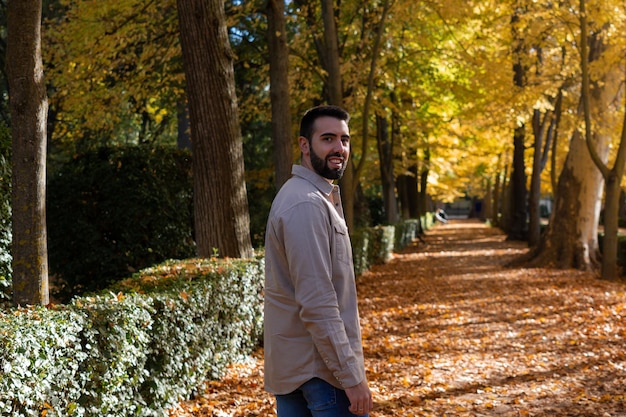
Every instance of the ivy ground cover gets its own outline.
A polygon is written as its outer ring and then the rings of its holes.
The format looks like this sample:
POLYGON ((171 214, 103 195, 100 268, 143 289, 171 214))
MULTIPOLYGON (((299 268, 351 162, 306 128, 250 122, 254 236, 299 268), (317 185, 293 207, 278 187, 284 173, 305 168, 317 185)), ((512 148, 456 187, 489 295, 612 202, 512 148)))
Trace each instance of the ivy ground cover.
MULTIPOLYGON (((369 382, 374 393, 375 407, 372 417, 443 416, 585 416, 618 417, 626 415, 626 284, 598 280, 594 274, 572 270, 532 269, 507 267, 507 263, 528 251, 524 242, 508 242, 499 230, 471 220, 455 220, 430 230, 425 238, 427 244, 415 243, 384 265, 375 266, 357 280, 369 382)), ((244 362, 233 364, 222 381, 209 381, 203 394, 171 411, 171 417, 242 416, 275 416, 273 398, 263 391, 263 352, 260 348, 244 362)))

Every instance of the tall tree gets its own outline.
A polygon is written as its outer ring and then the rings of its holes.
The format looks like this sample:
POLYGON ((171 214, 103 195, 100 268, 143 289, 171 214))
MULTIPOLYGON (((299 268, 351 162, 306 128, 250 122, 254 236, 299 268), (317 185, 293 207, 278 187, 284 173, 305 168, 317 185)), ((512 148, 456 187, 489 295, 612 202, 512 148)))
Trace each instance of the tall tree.
MULTIPOLYGON (((616 96, 616 88, 620 81, 613 76, 609 78, 599 79, 587 88, 583 86, 581 101, 583 105, 579 107, 579 116, 583 119, 587 118, 585 108, 595 109, 593 116, 599 128, 592 132, 584 132, 577 128, 573 131, 567 156, 558 181, 554 211, 547 229, 537 247, 529 253, 532 265, 553 265, 591 270, 600 264, 598 245, 598 222, 600 214, 601 200, 604 178, 591 157, 591 153, 604 162, 608 158, 611 139, 610 117, 605 110, 611 107, 616 96), (585 137, 590 135, 590 141, 585 137)), ((589 50, 585 57, 581 54, 585 66, 591 62, 597 62, 605 48, 600 32, 590 35, 589 50)), ((592 128, 590 120, 586 125, 585 130, 592 128)))
MULTIPOLYGON (((582 94, 583 112, 585 124, 585 139, 591 158, 604 178, 605 187, 604 236, 602 251, 602 260, 601 275, 603 279, 613 280, 618 278, 617 253, 618 249, 618 220, 619 202, 621 190, 621 181, 623 177, 626 164, 626 111, 622 127, 622 132, 616 157, 611 169, 605 161, 606 155, 599 154, 596 148, 596 141, 592 127, 592 118, 590 98, 590 84, 588 40, 588 16, 586 10, 586 0, 580 0, 579 9, 581 29, 580 33, 581 41, 580 49, 582 76, 582 94)), ((610 108, 619 108, 621 103, 611 103, 611 97, 620 97, 619 91, 623 90, 621 65, 609 66, 608 71, 596 82, 603 86, 602 91, 603 95, 609 96, 606 100, 610 107, 595 110, 600 123, 599 129, 606 129, 610 122, 610 108)), ((597 60, 599 55, 607 52, 604 43, 601 29, 591 39, 596 42, 597 60)))
MULTIPOLYGON (((513 141, 514 145, 513 162, 510 185, 511 210, 510 223, 506 226, 507 234, 509 239, 518 240, 523 240, 527 238, 527 198, 525 156, 525 124, 522 122, 518 122, 514 129, 513 141)), ((517 89, 523 90, 526 85, 526 75, 527 69, 524 63, 523 55, 526 53, 525 42, 522 35, 517 27, 518 22, 521 20, 520 15, 524 13, 524 7, 516 5, 514 13, 512 17, 512 25, 514 44, 514 48, 513 52, 515 59, 513 67, 514 79, 514 84, 517 89)))
MULTIPOLYGON (((342 179, 344 205, 347 224, 349 228, 354 227, 356 194, 359 186, 360 177, 367 161, 369 132, 371 104, 374 94, 376 74, 378 70, 378 60, 390 4, 389 0, 384 0, 380 6, 381 14, 378 22, 374 26, 372 50, 370 54, 369 68, 362 112, 362 125, 360 155, 357 165, 352 157, 342 179)), ((337 37, 336 23, 330 22, 331 16, 334 22, 334 12, 328 12, 334 2, 327 0, 322 0, 324 21, 325 35, 327 42, 335 42, 337 37)), ((340 77, 338 81, 328 78, 332 89, 342 88, 340 77)), ((368 34, 362 33, 362 39, 369 38, 368 34)), ((335 57, 330 63, 330 70, 334 64, 335 57)), ((339 62, 338 50, 336 61, 339 62)), ((366 24, 366 17, 362 19, 366 24)), ((353 157, 356 152, 352 152, 353 157)), ((363 24, 364 28, 368 26, 363 24)), ((329 75, 333 74, 329 71, 329 75)))
POLYGON ((288 51, 285 17, 285 5, 284 0, 267 0, 266 11, 268 23, 267 34, 269 54, 270 92, 272 119, 272 134, 274 148, 273 152, 275 169, 275 185, 278 190, 291 175, 291 166, 294 158, 293 153, 293 143, 290 106, 290 93, 288 75, 288 51))
POLYGON ((538 109, 534 110, 532 123, 534 140, 533 149, 533 165, 529 195, 529 215, 528 242, 529 246, 535 246, 539 243, 541 226, 540 221, 541 175, 546 165, 553 138, 557 129, 562 98, 560 92, 557 96, 554 111, 548 110, 543 113, 538 109))
POLYGON ((12 226, 13 241, 12 245, 13 257, 13 300, 16 305, 26 305, 45 304, 49 303, 45 203, 46 163, 46 126, 48 105, 41 53, 41 28, 42 0, 17 1, 13 0, 8 2, 7 70, 10 99, 10 108, 12 135, 12 226))
POLYGON ((387 224, 393 224, 399 221, 398 201, 396 196, 394 166, 393 160, 394 156, 393 152, 394 146, 394 135, 389 133, 389 123, 386 117, 381 115, 376 115, 377 129, 377 145, 380 163, 379 165, 382 183, 383 197, 385 212, 385 217, 387 224))
POLYGON ((249 217, 244 176, 243 152, 233 68, 233 56, 228 37, 223 0, 177 0, 178 8, 191 130, 193 162, 195 234, 199 257, 209 257, 215 255, 215 250, 221 256, 244 258, 253 256, 249 227, 249 217))
MULTIPOLYGON (((323 35, 325 48, 320 52, 320 60, 324 65, 327 75, 325 82, 325 88, 328 93, 328 100, 329 104, 335 105, 343 107, 343 87, 340 63, 338 32, 336 17, 336 11, 334 6, 335 0, 321 0, 322 18, 324 30, 323 35)), ((355 140, 350 143, 351 153, 343 176, 340 181, 343 206, 346 222, 350 231, 354 230, 355 206, 355 184, 356 170, 354 161, 355 153, 355 140)))
MULTIPOLYGON (((379 60, 379 52, 381 48, 385 26, 390 6, 389 0, 383 0, 380 6, 381 14, 378 22, 374 25, 372 49, 369 62, 369 70, 368 74, 362 113, 362 143, 360 149, 361 153, 359 162, 354 169, 350 178, 352 182, 348 195, 353 197, 356 193, 362 172, 366 164, 368 153, 369 125, 370 123, 369 116, 375 91, 379 60)), ((382 181, 388 181, 388 191, 395 194, 393 174, 393 157, 388 157, 385 161, 392 165, 384 168, 391 174, 392 179, 381 177, 382 181)), ((388 220, 397 218, 397 201, 394 194, 393 201, 389 200, 386 208, 388 220)), ((351 226, 354 222, 354 217, 348 219, 348 225, 351 226)), ((389 151, 392 156, 393 153, 393 145, 389 151)))

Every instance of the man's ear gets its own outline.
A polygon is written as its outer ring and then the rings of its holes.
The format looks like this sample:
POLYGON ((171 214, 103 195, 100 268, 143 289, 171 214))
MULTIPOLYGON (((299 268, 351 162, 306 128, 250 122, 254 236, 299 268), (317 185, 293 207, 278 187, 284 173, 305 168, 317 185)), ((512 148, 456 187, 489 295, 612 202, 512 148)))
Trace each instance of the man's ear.
POLYGON ((306 137, 300 136, 298 140, 299 140, 299 147, 302 153, 304 154, 308 154, 309 150, 309 141, 306 137))

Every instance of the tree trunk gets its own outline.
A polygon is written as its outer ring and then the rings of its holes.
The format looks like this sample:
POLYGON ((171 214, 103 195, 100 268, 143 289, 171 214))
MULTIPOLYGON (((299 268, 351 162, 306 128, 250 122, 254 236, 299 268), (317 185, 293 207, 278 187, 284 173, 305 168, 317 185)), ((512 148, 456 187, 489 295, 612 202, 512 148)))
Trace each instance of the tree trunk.
POLYGON ((551 143, 555 128, 557 117, 555 114, 560 106, 561 93, 556 99, 555 108, 555 112, 548 111, 542 116, 541 110, 535 109, 533 116, 533 135, 535 139, 533 149, 533 165, 528 203, 529 211, 528 245, 531 247, 538 245, 540 240, 541 222, 540 204, 541 194, 541 175, 546 164, 548 155, 551 147, 551 143))
POLYGON ((502 224, 502 219, 501 215, 502 211, 502 199, 501 195, 503 195, 502 188, 502 182, 506 182, 506 162, 504 168, 504 173, 501 172, 502 159, 502 155, 498 155, 498 169, 496 174, 495 181, 493 188, 492 217, 492 223, 493 225, 501 228, 502 224))
MULTIPOLYGON (((407 173, 398 175, 394 175, 395 179, 395 185, 396 193, 395 197, 399 219, 416 219, 420 216, 413 216, 417 211, 417 183, 414 176, 407 173), (408 187, 412 188, 410 191, 408 187)), ((401 132, 403 121, 398 111, 394 107, 391 118, 392 122, 391 130, 392 138, 392 143, 398 144, 394 146, 402 147, 403 136, 401 132)), ((393 156, 392 165, 397 162, 398 166, 405 166, 404 160, 404 152, 393 156)), ((396 94, 392 91, 390 98, 393 103, 398 103, 398 99, 396 94)))
POLYGON ((529 211, 528 244, 530 247, 535 246, 539 243, 540 235, 540 217, 541 175, 541 154, 543 146, 544 132, 543 126, 546 124, 541 122, 541 110, 535 109, 533 115, 533 133, 534 139, 532 169, 528 203, 529 211))
POLYGON ((398 198, 400 205, 402 218, 407 219, 418 219, 420 216, 418 205, 419 197, 417 177, 417 168, 415 164, 407 169, 408 173, 404 174, 398 175, 396 183, 396 187, 398 191, 398 198))
POLYGON ((605 45, 603 33, 607 26, 589 36, 587 26, 586 0, 580 0, 581 46, 582 97, 583 111, 585 123, 585 140, 590 157, 602 175, 606 185, 605 192, 604 233, 601 278, 613 280, 618 277, 617 257, 618 237, 618 216, 620 187, 626 161, 626 117, 624 118, 618 152, 612 170, 607 166, 608 150, 611 139, 605 132, 612 132, 616 122, 613 116, 619 111, 621 104, 617 98, 623 96, 622 75, 622 67, 615 65, 609 68, 595 82, 592 90, 588 63, 599 59, 611 46, 605 45), (592 127, 592 117, 595 121, 595 133, 592 127))
POLYGON ((428 183, 428 178, 430 170, 430 164, 431 154, 430 150, 427 146, 423 151, 424 155, 420 170, 419 171, 419 190, 418 211, 423 214, 428 212, 428 203, 427 199, 428 193, 427 187, 428 183))
MULTIPOLYGON (((614 172, 606 181, 605 190, 604 229, 604 235, 602 247, 602 259, 601 278, 609 280, 615 280, 619 277, 618 258, 618 235, 619 225, 617 213, 619 209, 619 199, 621 188, 620 189, 621 181, 614 172)), ((623 161, 622 163, 622 176, 623 174, 623 161)))
POLYGON ((47 239, 45 208, 46 163, 46 125, 48 105, 41 54, 41 23, 42 1, 19 1, 8 1, 8 12, 7 71, 9 85, 13 157, 12 155, 12 211, 13 300, 16 305, 49 304, 48 280, 47 239))
POLYGON ((511 209, 510 188, 511 190, 509 173, 511 170, 511 165, 507 159, 504 169, 500 193, 501 197, 500 199, 501 205, 501 224, 507 227, 510 222, 511 214, 511 209))
POLYGON ((405 174, 399 174, 396 180, 396 188, 398 192, 399 210, 400 214, 403 219, 407 219, 411 218, 409 195, 408 186, 409 186, 408 179, 409 176, 405 174))
POLYGON ((290 106, 290 93, 288 77, 288 50, 284 12, 285 8, 284 0, 268 0, 266 7, 268 26, 267 34, 269 54, 270 92, 272 123, 273 151, 275 170, 275 186, 277 191, 291 175, 291 167, 294 160, 293 150, 292 125, 290 106))
MULTIPOLYGON (((525 240, 527 237, 527 198, 525 164, 525 126, 521 124, 514 127, 514 142, 513 165, 511 174, 510 189, 510 216, 506 225, 506 229, 509 240, 525 240)), ((516 25, 520 19, 520 13, 524 13, 524 7, 517 7, 511 19, 514 48, 513 52, 515 61, 513 66, 514 84, 520 91, 526 87, 526 67, 524 63, 524 56, 526 53, 525 42, 516 25)))
POLYGON ((490 222, 493 217, 493 189, 492 180, 490 177, 486 182, 486 190, 483 205, 483 210, 481 214, 481 219, 484 221, 489 220, 490 222))
POLYGON ((418 181, 418 174, 417 165, 412 165, 408 170, 412 175, 407 175, 407 187, 409 203, 409 218, 419 219, 421 215, 425 213, 425 211, 421 211, 420 204, 419 205, 420 195, 418 181))
POLYGON ((244 175, 243 151, 234 81, 233 56, 228 39, 223 1, 218 0, 177 0, 180 23, 181 36, 190 118, 193 160, 195 235, 199 257, 210 257, 216 255, 237 258, 245 258, 253 256, 249 227, 249 218, 244 175))
POLYGON ((525 151, 525 130, 524 126, 520 126, 515 129, 514 138, 514 146, 513 167, 511 175, 510 187, 510 201, 511 215, 507 230, 508 234, 507 238, 510 240, 526 240, 527 236, 527 216, 528 212, 527 207, 527 197, 525 163, 524 155, 525 151))
POLYGON ((569 267, 587 270, 593 269, 598 263, 598 245, 597 238, 599 213, 603 179, 601 174, 592 161, 587 150, 585 141, 580 131, 576 130, 572 136, 570 147, 563 169, 559 178, 557 189, 553 215, 546 231, 542 236, 540 244, 530 253, 532 266, 552 265, 563 268, 569 267))
POLYGON ((335 19, 334 0, 322 0, 322 16, 324 27, 324 37, 326 52, 325 56, 326 68, 328 75, 326 81, 329 97, 329 103, 333 105, 343 106, 343 100, 342 79, 340 67, 340 62, 337 26, 335 19))
POLYGON ((386 118, 381 116, 376 116, 377 124, 377 145, 379 156, 379 165, 381 177, 384 204, 386 220, 387 224, 396 224, 399 220, 398 206, 395 189, 395 179, 393 165, 393 142, 390 137, 389 132, 389 124, 386 118))
MULTIPOLYGON (((340 62, 338 42, 337 27, 335 20, 334 0, 322 0, 322 17, 324 28, 324 41, 325 49, 320 52, 320 59, 328 75, 325 81, 325 86, 328 93, 328 102, 332 105, 343 106, 343 100, 342 77, 340 67, 340 62)), ((352 188, 355 181, 354 148, 354 140, 351 144, 351 153, 343 176, 339 182, 341 189, 341 195, 346 223, 350 232, 354 231, 355 219, 356 188, 352 188)))

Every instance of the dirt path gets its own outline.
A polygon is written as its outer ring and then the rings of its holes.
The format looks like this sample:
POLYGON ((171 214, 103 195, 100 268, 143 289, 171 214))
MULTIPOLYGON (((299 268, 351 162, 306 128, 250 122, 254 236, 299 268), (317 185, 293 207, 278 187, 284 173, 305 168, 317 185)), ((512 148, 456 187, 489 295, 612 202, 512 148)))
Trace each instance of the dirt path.
MULTIPOLYGON (((377 266, 358 280, 360 303, 368 377, 375 396, 376 408, 371 417, 408 416, 592 416, 609 417, 626 416, 626 285, 601 281, 588 274, 570 270, 504 268, 507 262, 527 250, 523 243, 507 242, 499 231, 478 222, 456 220, 430 230, 425 238, 427 245, 415 244, 396 256, 389 264, 377 266)), ((208 383, 206 393, 172 413, 172 417, 207 416, 275 416, 272 397, 262 391, 262 350, 244 363, 234 365, 223 380, 208 383)))

